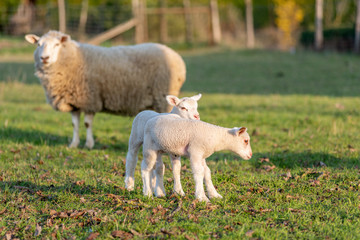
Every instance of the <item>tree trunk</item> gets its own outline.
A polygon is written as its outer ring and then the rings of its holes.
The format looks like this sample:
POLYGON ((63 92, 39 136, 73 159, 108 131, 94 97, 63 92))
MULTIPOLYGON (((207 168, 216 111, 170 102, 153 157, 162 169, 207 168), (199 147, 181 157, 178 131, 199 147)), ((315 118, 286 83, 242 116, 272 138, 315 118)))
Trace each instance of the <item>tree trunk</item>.
POLYGON ((10 34, 15 35, 20 35, 25 34, 30 32, 34 21, 35 19, 35 11, 36 13, 35 4, 35 0, 23 0, 17 9, 16 13, 10 17, 9 24, 9 30, 10 34))
POLYGON ((221 30, 220 23, 219 12, 218 7, 217 0, 211 0, 210 3, 211 16, 212 28, 212 33, 213 43, 215 44, 219 44, 221 41, 221 30))
POLYGON ((252 0, 245 0, 246 6, 246 24, 247 42, 247 47, 250 48, 254 48, 255 44, 254 28, 253 19, 253 11, 252 0))
POLYGON ((355 36, 355 52, 358 53, 360 52, 360 0, 357 0, 357 8, 356 19, 355 36))
POLYGON ((318 52, 319 51, 323 48, 323 0, 316 0, 316 7, 315 26, 315 48, 318 52))
POLYGON ((85 30, 87 21, 88 13, 88 0, 82 0, 81 12, 80 16, 79 25, 78 29, 79 37, 80 40, 84 40, 85 36, 85 30))
POLYGON ((58 4, 59 20, 59 31, 65 33, 66 31, 66 17, 65 8, 65 4, 64 0, 58 0, 58 4))

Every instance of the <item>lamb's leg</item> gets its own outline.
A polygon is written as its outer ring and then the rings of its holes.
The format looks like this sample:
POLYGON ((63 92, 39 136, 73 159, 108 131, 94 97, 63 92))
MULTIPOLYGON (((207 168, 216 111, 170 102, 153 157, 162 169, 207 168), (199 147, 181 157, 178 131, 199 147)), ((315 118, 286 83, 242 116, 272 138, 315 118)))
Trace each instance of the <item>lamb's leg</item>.
POLYGON ((141 171, 143 183, 143 195, 151 197, 152 195, 151 185, 150 178, 150 173, 151 171, 154 167, 156 162, 157 156, 157 152, 150 149, 144 149, 143 154, 143 159, 141 167, 141 171))
POLYGON ((204 158, 203 160, 204 174, 205 184, 208 194, 209 198, 222 198, 222 197, 216 190, 212 182, 211 177, 211 172, 209 168, 206 163, 206 161, 204 158))
POLYGON ((197 200, 209 202, 209 199, 206 197, 203 184, 204 180, 204 167, 202 163, 202 158, 197 156, 190 156, 190 161, 194 179, 195 183, 195 196, 197 200))
POLYGON ((86 129, 86 140, 85 147, 92 149, 94 145, 94 141, 92 131, 92 126, 94 115, 93 113, 85 113, 84 122, 86 129))
POLYGON ((154 191, 156 197, 163 197, 166 195, 164 185, 163 178, 164 176, 165 166, 163 163, 161 154, 158 154, 156 163, 155 167, 156 168, 151 171, 151 180, 152 188, 154 191))
POLYGON ((138 152, 142 144, 142 142, 138 142, 133 135, 133 131, 130 136, 129 145, 127 154, 126 159, 126 164, 125 183, 125 188, 129 191, 135 190, 134 189, 134 175, 138 159, 138 152))
POLYGON ((185 194, 182 188, 180 177, 181 169, 181 158, 178 156, 176 156, 170 155, 173 170, 174 182, 174 192, 180 195, 181 196, 185 196, 185 194))
POLYGON ((75 111, 71 112, 72 119, 73 131, 73 138, 71 144, 68 146, 71 148, 76 148, 79 144, 80 140, 79 135, 79 130, 80 116, 81 112, 79 111, 75 111))

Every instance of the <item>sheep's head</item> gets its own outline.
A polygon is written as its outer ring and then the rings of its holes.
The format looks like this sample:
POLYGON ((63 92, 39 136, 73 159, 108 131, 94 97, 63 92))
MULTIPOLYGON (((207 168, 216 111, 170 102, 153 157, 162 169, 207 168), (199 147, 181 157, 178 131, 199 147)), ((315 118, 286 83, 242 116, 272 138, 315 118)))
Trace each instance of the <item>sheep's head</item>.
POLYGON ((37 44, 37 48, 34 54, 35 61, 42 66, 49 66, 57 61, 61 47, 68 41, 71 41, 70 36, 57 31, 49 31, 49 32, 40 37, 36 35, 32 34, 28 34, 24 37, 29 43, 33 44, 37 44))
POLYGON ((168 103, 174 107, 171 112, 172 113, 177 114, 181 117, 187 119, 191 119, 200 120, 200 116, 197 109, 198 105, 197 101, 201 98, 202 94, 200 94, 190 97, 185 97, 180 99, 175 96, 171 95, 166 96, 166 99, 168 103))
POLYGON ((249 160, 252 156, 252 150, 250 144, 250 137, 248 133, 247 132, 247 128, 243 127, 239 127, 241 128, 234 128, 230 130, 230 132, 235 138, 233 151, 239 155, 239 156, 245 160, 249 160))

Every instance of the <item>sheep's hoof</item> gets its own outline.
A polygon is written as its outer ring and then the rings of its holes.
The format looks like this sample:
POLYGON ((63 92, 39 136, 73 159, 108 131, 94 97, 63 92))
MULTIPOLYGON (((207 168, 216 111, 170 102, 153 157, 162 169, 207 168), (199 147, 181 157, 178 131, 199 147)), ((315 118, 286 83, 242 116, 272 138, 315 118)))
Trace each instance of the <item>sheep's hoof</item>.
POLYGON ((129 191, 133 191, 134 189, 134 183, 133 179, 131 179, 127 177, 125 180, 125 188, 129 191))
POLYGON ((79 144, 79 142, 72 142, 69 146, 69 148, 77 148, 79 144))
POLYGON ((92 141, 88 141, 90 142, 86 142, 85 147, 89 149, 92 149, 94 146, 94 142, 92 141))

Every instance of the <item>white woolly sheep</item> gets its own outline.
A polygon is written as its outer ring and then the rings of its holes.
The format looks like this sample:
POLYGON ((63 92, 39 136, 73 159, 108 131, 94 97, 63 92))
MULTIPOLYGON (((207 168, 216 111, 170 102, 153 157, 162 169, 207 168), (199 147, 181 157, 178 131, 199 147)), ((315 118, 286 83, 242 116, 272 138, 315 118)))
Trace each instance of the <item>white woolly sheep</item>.
MULTIPOLYGON (((141 167, 141 171, 143 183, 143 192, 145 196, 152 196, 152 191, 150 185, 150 173, 157 161, 159 154, 164 152, 179 156, 189 156, 195 182, 195 198, 201 201, 209 201, 205 194, 203 184, 204 179, 209 198, 223 198, 218 193, 212 183, 210 170, 206 164, 205 159, 217 151, 225 150, 229 150, 237 154, 245 160, 249 160, 252 156, 252 152, 250 144, 250 138, 245 127, 235 128, 230 129, 217 126, 208 123, 176 117, 172 115, 162 115, 149 119, 145 126, 143 149, 143 159, 141 167)), ((155 171, 157 180, 155 190, 155 196, 160 197, 165 195, 162 172, 155 171)))
POLYGON ((69 35, 56 31, 50 31, 41 37, 31 34, 24 36, 27 41, 38 46, 34 53, 35 65, 35 74, 39 79, 45 91, 47 100, 55 110, 72 113, 73 137, 70 147, 77 147, 79 143, 79 123, 81 111, 85 113, 84 121, 87 133, 85 146, 91 149, 95 145, 92 133, 92 123, 95 113, 100 112, 127 115, 134 115, 143 110, 150 109, 160 112, 167 112, 171 110, 165 99, 166 95, 178 95, 186 76, 186 70, 184 62, 180 55, 164 45, 152 43, 148 43, 131 46, 120 46, 107 48, 77 42, 71 39, 69 35))
MULTIPOLYGON (((126 163, 125 186, 127 190, 132 191, 134 188, 134 174, 138 158, 138 152, 140 148, 143 143, 144 137, 144 130, 146 122, 150 119, 161 114, 153 111, 147 110, 148 111, 143 111, 138 114, 133 121, 132 128, 129 140, 128 152, 126 158, 126 163)), ((173 108, 170 114, 175 114, 183 118, 190 119, 200 120, 199 114, 197 110, 198 105, 197 101, 201 98, 201 94, 190 97, 185 97, 181 99, 169 94, 166 98, 167 101, 173 108)), ((181 161, 180 157, 170 156, 173 170, 174 178, 174 191, 180 195, 184 195, 180 180, 181 161)), ((152 171, 151 177, 152 187, 155 187, 156 176, 155 171, 164 171, 164 166, 160 156, 156 165, 156 170, 152 171)))

